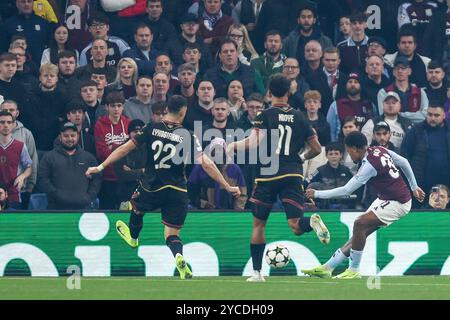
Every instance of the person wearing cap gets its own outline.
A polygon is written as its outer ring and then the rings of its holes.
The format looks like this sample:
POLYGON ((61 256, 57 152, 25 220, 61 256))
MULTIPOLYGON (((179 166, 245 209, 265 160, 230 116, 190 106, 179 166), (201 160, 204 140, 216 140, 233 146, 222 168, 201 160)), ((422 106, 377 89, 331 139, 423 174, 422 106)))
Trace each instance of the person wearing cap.
POLYGON ((362 128, 361 131, 366 137, 369 143, 373 140, 373 132, 374 124, 384 122, 388 124, 390 129, 391 135, 390 140, 396 148, 400 148, 401 144, 406 133, 412 126, 412 122, 408 119, 404 117, 399 114, 401 109, 400 96, 395 92, 389 91, 383 101, 383 113, 379 116, 369 120, 366 123, 362 128))
POLYGON ((298 10, 297 27, 289 33, 289 34, 283 41, 283 47, 282 52, 288 57, 296 58, 302 66, 305 62, 305 44, 311 40, 317 40, 320 44, 322 48, 327 48, 333 46, 331 39, 324 35, 320 30, 316 24, 317 20, 317 12, 315 6, 311 4, 306 4, 298 10))
POLYGON ((366 60, 366 65, 367 63, 367 59, 370 57, 375 55, 380 57, 383 58, 384 67, 383 74, 388 78, 393 80, 392 67, 385 63, 384 62, 384 57, 386 53, 387 47, 386 41, 381 37, 370 37, 368 43, 368 57, 366 60))
POLYGON ((29 197, 35 186, 37 181, 38 157, 34 137, 30 130, 27 129, 17 118, 20 113, 16 102, 12 100, 4 100, 0 105, 0 111, 6 111, 12 114, 15 120, 13 124, 12 133, 13 138, 23 142, 26 146, 29 154, 32 161, 32 169, 31 176, 26 180, 26 184, 22 193, 21 194, 21 199, 25 209, 28 207, 27 204, 29 197))
POLYGON ((156 50, 162 51, 164 47, 164 44, 176 37, 177 33, 174 26, 167 20, 162 17, 164 8, 163 7, 163 0, 147 0, 147 18, 143 21, 151 28, 153 35, 153 45, 156 50))
POLYGON ((25 143, 14 138, 12 134, 13 128, 15 125, 15 118, 11 113, 3 109, 0 113, 0 183, 3 183, 7 188, 11 207, 15 209, 20 209, 22 208, 20 191, 26 186, 25 182, 30 176, 32 172, 32 161, 27 150, 25 143))
POLYGON ((101 185, 101 177, 100 175, 87 178, 84 174, 88 167, 99 165, 94 156, 90 153, 82 149, 78 144, 80 135, 77 127, 74 123, 66 122, 59 129, 59 143, 55 144, 55 148, 45 154, 39 164, 38 179, 38 184, 41 190, 47 194, 48 202, 48 209, 53 210, 82 210, 91 208, 91 203, 95 201, 101 185))
POLYGON ((159 51, 153 48, 153 35, 152 31, 148 25, 144 23, 139 23, 135 29, 134 35, 134 39, 135 43, 131 48, 127 50, 123 53, 123 57, 128 57, 133 59, 137 63, 139 75, 143 75, 152 76, 155 70, 155 59, 160 53, 159 51))
MULTIPOLYGON (((144 176, 147 159, 147 149, 146 145, 143 145, 133 150, 124 157, 113 164, 114 171, 118 179, 117 185, 119 201, 122 203, 120 208, 127 208, 125 203, 130 199, 137 186, 139 180, 144 176)), ((134 119, 128 124, 129 139, 126 141, 134 139, 136 135, 142 131, 145 125, 143 121, 139 119, 134 119)))
POLYGON ((386 70, 383 58, 377 55, 372 55, 367 58, 364 69, 364 72, 362 76, 362 87, 363 93, 375 106, 378 103, 377 98, 378 92, 392 83, 392 81, 388 78, 384 72, 386 70))
POLYGON ((367 46, 369 38, 365 33, 365 29, 367 28, 367 18, 365 14, 361 12, 354 12, 350 17, 351 26, 352 30, 351 37, 350 37, 336 45, 339 50, 342 58, 341 65, 341 70, 346 73, 358 70, 361 65, 364 65, 367 54, 368 46, 367 46))
POLYGON ((427 73, 427 77, 428 83, 425 91, 430 102, 430 104, 439 104, 444 105, 447 100, 447 93, 449 86, 445 78, 445 71, 443 65, 438 61, 432 61, 428 64, 427 73))
POLYGON ((409 26, 405 26, 399 30, 397 44, 398 51, 391 54, 386 54, 384 58, 386 63, 392 67, 394 67, 396 59, 401 56, 405 57, 408 59, 411 70, 410 82, 415 84, 419 87, 426 87, 427 83, 426 72, 428 65, 431 60, 430 58, 420 55, 416 52, 417 46, 417 35, 409 26))
POLYGON ((450 125, 445 119, 445 113, 443 105, 430 105, 427 110, 426 119, 420 123, 416 124, 406 134, 401 147, 401 154, 408 159, 416 177, 418 185, 425 190, 430 190, 435 184, 443 184, 450 187, 450 125))
POLYGON ((395 82, 380 90, 377 96, 379 114, 383 114, 383 103, 388 91, 393 91, 397 93, 400 98, 401 106, 401 115, 415 123, 419 123, 425 119, 426 110, 429 103, 428 98, 423 88, 418 87, 416 84, 410 82, 411 70, 409 60, 403 56, 399 56, 395 59, 393 74, 394 74, 395 82))
POLYGON ((344 119, 350 116, 355 118, 360 129, 369 119, 370 119, 378 115, 374 104, 361 96, 361 81, 358 73, 350 73, 346 85, 346 97, 341 98, 332 103, 327 114, 327 121, 330 125, 331 131, 331 141, 337 141, 341 129, 341 125, 344 119))
POLYGON ((95 156, 96 152, 94 136, 90 132, 90 127, 85 125, 87 125, 86 116, 87 109, 85 104, 82 100, 74 99, 67 104, 66 111, 66 116, 68 121, 76 125, 79 133, 78 145, 79 145, 81 149, 86 151, 90 153, 95 156))
POLYGON ((397 153, 399 152, 399 148, 395 147, 391 141, 390 142, 391 137, 391 133, 390 126, 384 121, 379 121, 374 125, 373 130, 373 138, 371 144, 370 142, 370 146, 381 146, 393 151, 397 153))
MULTIPOLYGON (((107 42, 108 53, 106 59, 107 65, 112 66, 116 66, 125 51, 129 49, 129 44, 120 38, 115 36, 109 36, 110 25, 109 18, 105 15, 101 13, 97 13, 90 17, 88 21, 89 30, 92 36, 92 40, 99 39, 103 39, 107 42)), ((92 48, 92 42, 82 50, 80 54, 79 63, 80 66, 85 66, 92 60, 92 56, 91 52, 92 48)))
POLYGON ((180 22, 181 34, 167 42, 164 47, 164 51, 168 53, 175 66, 181 66, 184 62, 183 55, 185 48, 188 44, 197 44, 199 47, 199 51, 201 55, 201 59, 200 63, 203 69, 208 69, 214 64, 209 45, 204 43, 202 37, 198 35, 199 25, 198 18, 193 13, 187 13, 182 17, 180 22))

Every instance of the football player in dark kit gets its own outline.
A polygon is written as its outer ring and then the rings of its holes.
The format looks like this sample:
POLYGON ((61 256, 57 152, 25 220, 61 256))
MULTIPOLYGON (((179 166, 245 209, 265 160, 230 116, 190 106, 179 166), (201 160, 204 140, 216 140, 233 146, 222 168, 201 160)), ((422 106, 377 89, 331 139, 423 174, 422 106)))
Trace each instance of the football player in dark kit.
POLYGON ((378 192, 378 197, 364 213, 354 222, 352 238, 334 253, 332 257, 323 265, 309 270, 301 270, 305 274, 324 278, 330 277, 335 268, 350 257, 350 266, 344 272, 334 277, 338 279, 350 279, 361 278, 359 267, 366 240, 369 235, 380 228, 388 226, 408 214, 411 208, 411 194, 398 168, 403 172, 415 197, 419 202, 423 202, 425 195, 424 191, 418 186, 411 167, 407 159, 390 150, 380 146, 367 147, 367 139, 360 131, 350 133, 345 139, 345 146, 353 161, 357 162, 361 161, 361 165, 356 175, 344 186, 328 190, 319 191, 312 189, 306 189, 306 197, 326 199, 347 196, 362 186, 367 183, 378 192))
POLYGON ((187 102, 185 98, 175 94, 168 100, 168 113, 160 123, 151 122, 144 127, 142 132, 129 141, 118 148, 101 164, 97 167, 90 167, 86 172, 87 176, 100 172, 107 166, 112 164, 140 145, 146 144, 149 152, 144 178, 140 180, 138 186, 131 199, 132 210, 128 227, 123 221, 117 221, 116 229, 120 236, 133 248, 138 247, 138 237, 143 225, 143 214, 161 208, 162 222, 165 226, 164 231, 164 237, 175 258, 175 263, 181 279, 192 278, 192 273, 183 257, 183 246, 179 235, 187 214, 188 206, 188 199, 184 169, 185 164, 189 161, 201 164, 210 177, 220 184, 223 188, 235 196, 240 196, 239 187, 231 187, 225 180, 212 160, 203 154, 200 143, 195 136, 181 125, 187 110, 187 102))
POLYGON ((258 156, 258 161, 262 163, 253 194, 250 200, 253 204, 253 227, 250 246, 254 272, 253 276, 246 280, 252 282, 259 282, 266 281, 260 272, 265 245, 265 226, 273 205, 276 201, 278 196, 283 204, 290 227, 294 234, 299 235, 314 230, 322 243, 328 244, 331 236, 319 215, 315 214, 310 217, 303 217, 304 196, 302 187, 303 183, 302 166, 303 161, 313 158, 321 152, 321 147, 316 134, 302 113, 291 107, 288 103, 290 92, 290 80, 282 74, 276 74, 271 77, 269 84, 269 94, 272 106, 259 114, 254 121, 254 128, 249 137, 241 141, 230 143, 227 148, 227 152, 230 156, 236 151, 255 148, 264 149, 267 153, 269 161, 267 165, 263 164, 261 152, 258 156), (299 153, 306 143, 310 150, 299 156, 299 153), (261 142, 266 139, 267 144, 261 142), (274 169, 269 172, 269 168, 274 169))

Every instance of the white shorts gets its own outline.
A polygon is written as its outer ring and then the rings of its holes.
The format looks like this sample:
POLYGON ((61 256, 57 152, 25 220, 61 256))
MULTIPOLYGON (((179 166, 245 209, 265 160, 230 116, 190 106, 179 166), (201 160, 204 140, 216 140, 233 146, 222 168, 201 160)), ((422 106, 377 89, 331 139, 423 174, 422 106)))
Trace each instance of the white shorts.
POLYGON ((397 201, 391 200, 382 200, 378 198, 371 204, 367 212, 372 211, 376 215, 379 220, 388 226, 394 222, 398 220, 404 216, 409 213, 412 203, 412 199, 403 204, 397 201))

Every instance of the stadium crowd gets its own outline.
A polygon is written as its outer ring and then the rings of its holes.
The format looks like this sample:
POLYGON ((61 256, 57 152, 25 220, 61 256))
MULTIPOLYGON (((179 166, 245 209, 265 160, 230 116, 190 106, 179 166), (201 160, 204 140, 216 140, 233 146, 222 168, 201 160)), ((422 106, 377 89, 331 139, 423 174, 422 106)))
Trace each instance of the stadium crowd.
MULTIPOLYGON (((211 155, 223 150, 235 131, 249 132, 258 113, 268 107, 267 86, 271 75, 282 72, 291 82, 290 106, 302 111, 316 132, 322 147, 321 155, 304 162, 304 185, 323 190, 342 186, 356 174, 358 167, 345 151, 342 139, 351 132, 360 130, 372 145, 380 145, 399 153, 409 160, 419 185, 429 196, 425 206, 429 208, 444 209, 449 207, 450 169, 450 1, 353 0, 64 0, 2 0, 0 6, 0 210, 54 209, 58 210, 95 209, 119 209, 129 199, 139 180, 144 175, 147 153, 145 148, 138 148, 116 164, 105 169, 102 174, 87 178, 84 171, 106 159, 116 148, 135 136, 150 121, 161 121, 166 113, 168 97, 176 94, 187 98, 188 110, 182 126, 195 131, 201 128, 203 149, 211 155)), ((197 165, 188 166, 188 190, 192 208, 245 210, 259 164, 228 163, 224 157, 218 167, 229 183, 240 187, 242 195, 237 199, 230 196, 197 165)), ((321 209, 345 209, 366 207, 377 197, 368 185, 347 199, 317 201, 309 205, 321 209)))

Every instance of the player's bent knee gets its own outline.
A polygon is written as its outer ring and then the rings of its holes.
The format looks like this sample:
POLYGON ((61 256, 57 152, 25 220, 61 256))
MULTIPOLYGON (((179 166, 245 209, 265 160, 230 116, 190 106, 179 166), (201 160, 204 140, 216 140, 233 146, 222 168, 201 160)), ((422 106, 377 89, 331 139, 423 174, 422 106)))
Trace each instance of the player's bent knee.
POLYGON ((300 229, 299 230, 299 225, 298 220, 291 221, 293 220, 291 219, 288 220, 288 225, 293 233, 296 235, 301 235, 302 233, 300 229))

